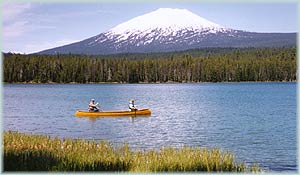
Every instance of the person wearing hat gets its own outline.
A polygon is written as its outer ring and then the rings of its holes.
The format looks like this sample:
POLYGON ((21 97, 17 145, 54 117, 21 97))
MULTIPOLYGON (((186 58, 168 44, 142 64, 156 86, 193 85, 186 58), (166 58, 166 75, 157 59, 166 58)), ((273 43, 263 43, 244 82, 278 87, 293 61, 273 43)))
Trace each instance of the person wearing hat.
POLYGON ((131 99, 129 102, 129 109, 132 111, 136 111, 137 109, 137 108, 134 104, 134 99, 131 99))
POLYGON ((95 104, 95 99, 91 99, 89 105, 89 111, 92 112, 98 112, 99 110, 98 106, 97 108, 98 103, 95 104))

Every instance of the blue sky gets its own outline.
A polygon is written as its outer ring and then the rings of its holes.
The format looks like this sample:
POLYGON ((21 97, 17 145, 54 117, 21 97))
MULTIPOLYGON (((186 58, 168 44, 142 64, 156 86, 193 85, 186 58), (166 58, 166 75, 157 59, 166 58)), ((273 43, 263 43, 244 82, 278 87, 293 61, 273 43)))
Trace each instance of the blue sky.
POLYGON ((103 3, 66 3, 39 3, 35 2, 29 3, 2 3, 2 51, 7 52, 12 52, 31 53, 54 47, 63 45, 82 40, 99 34, 119 24, 137 16, 150 12, 162 7, 187 9, 196 14, 206 19, 226 27, 230 28, 255 32, 297 32, 297 4, 292 2, 283 3, 239 3, 235 2, 227 3, 213 2, 215 3, 191 2, 153 3, 147 2, 103 3))

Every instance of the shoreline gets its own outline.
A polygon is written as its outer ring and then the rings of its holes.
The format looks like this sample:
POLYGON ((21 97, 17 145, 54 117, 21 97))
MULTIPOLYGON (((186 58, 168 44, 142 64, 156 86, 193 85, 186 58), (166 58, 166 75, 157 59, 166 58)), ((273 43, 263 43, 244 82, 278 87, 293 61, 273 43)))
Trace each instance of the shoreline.
POLYGON ((48 82, 44 83, 34 82, 12 82, 10 83, 6 82, 2 82, 3 85, 8 84, 28 84, 33 85, 38 84, 43 85, 61 85, 65 84, 69 85, 73 84, 76 85, 101 84, 206 84, 210 83, 214 84, 225 83, 295 83, 299 82, 296 80, 292 80, 294 81, 230 81, 212 82, 170 82, 141 82, 137 83, 119 82, 90 82, 84 83, 72 82, 66 83, 48 82))

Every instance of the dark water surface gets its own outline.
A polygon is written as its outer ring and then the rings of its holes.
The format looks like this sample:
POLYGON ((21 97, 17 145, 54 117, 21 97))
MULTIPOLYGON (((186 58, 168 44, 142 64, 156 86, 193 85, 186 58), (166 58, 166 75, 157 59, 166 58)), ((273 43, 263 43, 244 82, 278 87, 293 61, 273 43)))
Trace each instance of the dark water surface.
POLYGON ((4 85, 3 116, 3 130, 13 130, 28 133, 44 134, 64 138, 74 138, 106 140, 116 144, 127 142, 133 148, 141 149, 158 148, 164 146, 171 146, 180 147, 184 145, 213 148, 215 147, 234 152, 238 161, 244 161, 248 163, 255 162, 271 171, 296 171, 296 130, 297 126, 296 113, 296 83, 205 83, 201 84, 112 84, 84 85, 80 84, 56 85, 4 85), (73 115, 77 109, 87 109, 88 102, 92 97, 101 103, 102 110, 116 110, 127 109, 129 99, 134 98, 139 108, 150 108, 152 112, 151 117, 131 118, 127 117, 115 118, 78 118, 73 115))

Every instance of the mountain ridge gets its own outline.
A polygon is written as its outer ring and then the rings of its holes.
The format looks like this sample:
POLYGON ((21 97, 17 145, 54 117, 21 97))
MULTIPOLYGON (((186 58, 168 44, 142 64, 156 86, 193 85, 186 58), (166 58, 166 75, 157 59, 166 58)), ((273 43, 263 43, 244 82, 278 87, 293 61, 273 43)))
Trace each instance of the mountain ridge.
POLYGON ((52 54, 61 53, 65 54, 69 53, 78 54, 90 54, 90 55, 135 52, 141 53, 156 52, 165 52, 185 50, 194 48, 213 47, 280 47, 285 46, 287 47, 296 45, 296 33, 265 33, 251 32, 240 30, 230 29, 209 21, 185 9, 179 9, 161 8, 157 10, 134 18, 124 22, 100 34, 78 42, 38 52, 40 54, 52 54))

